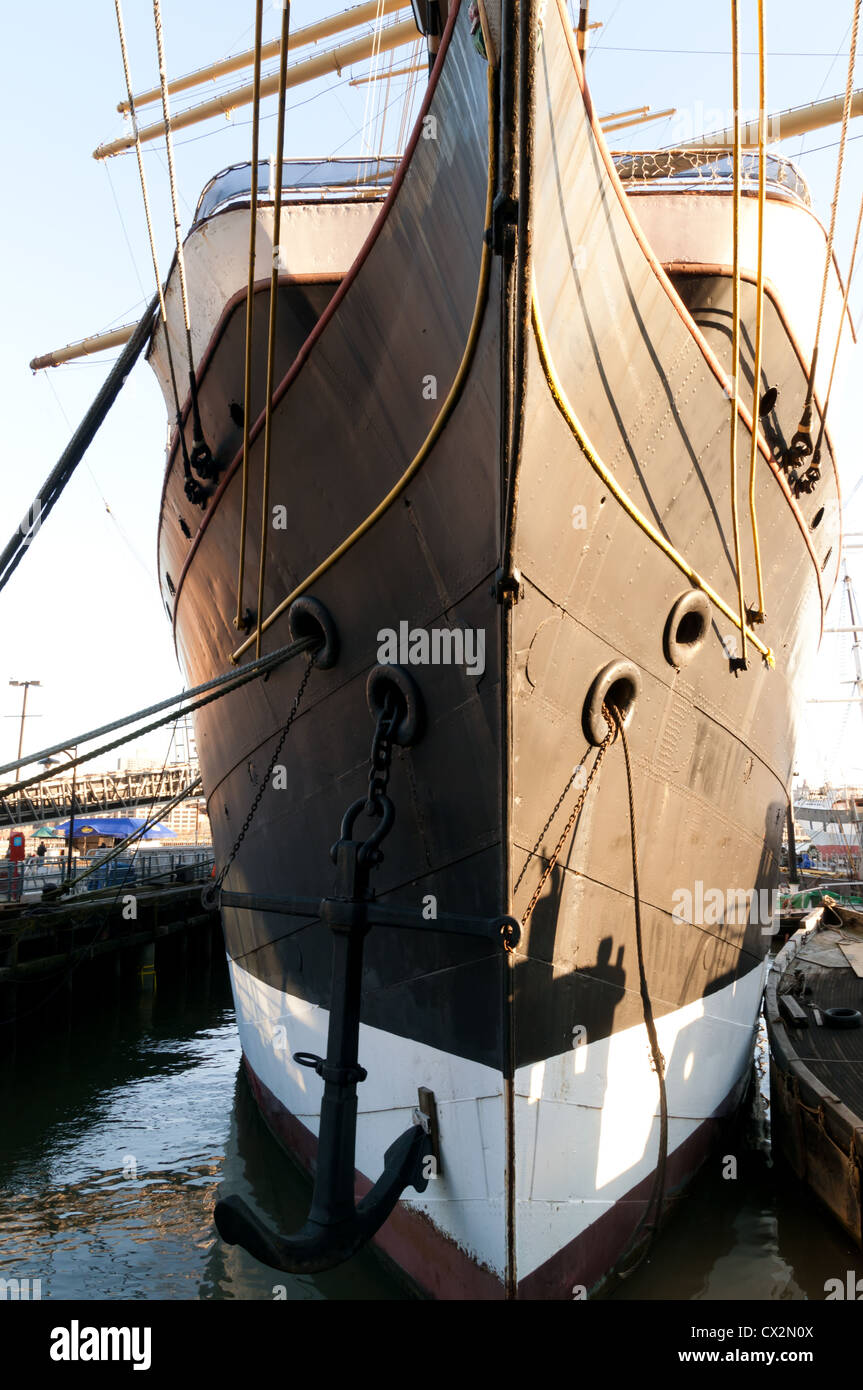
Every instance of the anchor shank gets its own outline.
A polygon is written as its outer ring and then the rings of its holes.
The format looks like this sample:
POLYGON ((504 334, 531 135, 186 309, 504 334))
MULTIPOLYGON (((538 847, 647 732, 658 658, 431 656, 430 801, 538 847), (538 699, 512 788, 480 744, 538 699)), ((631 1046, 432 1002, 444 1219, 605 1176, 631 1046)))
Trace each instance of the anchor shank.
POLYGON ((333 928, 333 968, 326 1064, 328 1069, 339 1070, 340 1080, 326 1079, 321 1106, 317 1171, 309 1219, 324 1225, 333 1225, 354 1215, 354 1191, 358 1045, 364 937, 367 928, 333 928))

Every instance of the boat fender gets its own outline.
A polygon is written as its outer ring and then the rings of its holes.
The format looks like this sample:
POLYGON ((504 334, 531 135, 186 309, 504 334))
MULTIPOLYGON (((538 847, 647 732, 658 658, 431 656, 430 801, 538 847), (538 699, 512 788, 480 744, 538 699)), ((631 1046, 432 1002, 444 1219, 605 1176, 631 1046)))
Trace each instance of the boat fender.
POLYGON ((837 1029, 853 1029, 861 1026, 861 1014, 859 1010, 843 1007, 833 1007, 822 1010, 825 1025, 837 1029))
POLYGON ((612 662, 601 669, 590 686, 583 709, 582 725, 585 738, 594 746, 600 746, 606 737, 608 726, 602 712, 603 704, 614 705, 620 712, 624 729, 628 728, 636 700, 641 690, 641 674, 637 667, 629 661, 621 659, 612 662))

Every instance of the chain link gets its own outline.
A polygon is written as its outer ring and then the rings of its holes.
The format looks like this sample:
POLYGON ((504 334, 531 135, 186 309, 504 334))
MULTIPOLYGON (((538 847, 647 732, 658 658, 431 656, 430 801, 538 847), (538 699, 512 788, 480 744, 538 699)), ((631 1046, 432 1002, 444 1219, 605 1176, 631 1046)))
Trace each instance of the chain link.
POLYGON ((539 851, 545 835, 567 795, 575 782, 590 753, 590 747, 588 747, 572 775, 567 780, 555 805, 551 811, 530 852, 519 874, 513 889, 513 896, 517 893, 518 889, 531 861, 531 857, 539 851))
MULTIPOLYGON (((608 726, 608 731, 598 750, 592 767, 582 790, 551 856, 548 861, 535 890, 521 919, 521 926, 526 927, 546 883, 556 864, 561 851, 582 809, 588 792, 605 754, 615 736, 616 727, 606 705, 602 705, 602 714, 608 726)), ((552 820, 568 789, 568 783, 544 827, 543 834, 552 820)), ((523 869, 516 886, 522 881, 523 869)), ((587 753, 578 766, 583 766, 587 753)))
POLYGON ((260 786, 238 835, 224 865, 215 881, 214 887, 217 891, 222 887, 225 877, 245 838, 265 792, 292 724, 298 712, 302 698, 313 668, 313 659, 309 657, 289 714, 268 766, 262 778, 260 786))
POLYGON ((368 793, 365 810, 369 816, 379 816, 382 812, 382 800, 387 790, 392 757, 392 738, 397 720, 398 707, 394 692, 390 688, 387 692, 383 709, 379 714, 372 742, 369 762, 368 793))

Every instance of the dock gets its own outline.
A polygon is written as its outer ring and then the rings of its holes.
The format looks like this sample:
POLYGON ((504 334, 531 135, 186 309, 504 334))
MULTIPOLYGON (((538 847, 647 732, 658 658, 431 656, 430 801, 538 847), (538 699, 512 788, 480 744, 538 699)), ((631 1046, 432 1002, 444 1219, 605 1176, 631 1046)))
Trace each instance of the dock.
MULTIPOLYGON (((218 927, 218 913, 204 908, 200 896, 212 870, 207 862, 177 870, 168 881, 131 882, 59 899, 0 904, 0 1021, 11 1025, 26 1003, 26 1013, 45 990, 55 991, 104 974, 96 969, 97 962, 113 961, 115 979, 125 976, 141 990, 155 989, 158 969, 172 953, 164 949, 173 938, 183 957, 188 939, 200 929, 218 927)), ((0 1033, 0 1047, 4 1036, 15 1030, 7 1027, 0 1033)))

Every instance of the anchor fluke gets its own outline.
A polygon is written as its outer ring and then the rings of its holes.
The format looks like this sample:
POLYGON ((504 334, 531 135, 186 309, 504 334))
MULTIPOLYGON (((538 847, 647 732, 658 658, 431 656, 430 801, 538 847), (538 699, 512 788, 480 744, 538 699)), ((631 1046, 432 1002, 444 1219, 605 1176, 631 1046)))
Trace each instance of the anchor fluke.
POLYGON ((232 1195, 218 1202, 213 1213, 219 1236, 228 1244, 240 1245, 262 1263, 285 1272, 297 1274, 319 1273, 335 1267, 351 1257, 372 1237, 388 1218, 405 1189, 410 1185, 421 1193, 427 1187, 426 1162, 433 1154, 431 1136, 419 1125, 413 1125, 396 1139, 386 1152, 383 1172, 368 1194, 358 1204, 352 1216, 327 1224, 309 1219, 297 1233, 284 1237, 268 1227, 240 1196, 232 1195))

